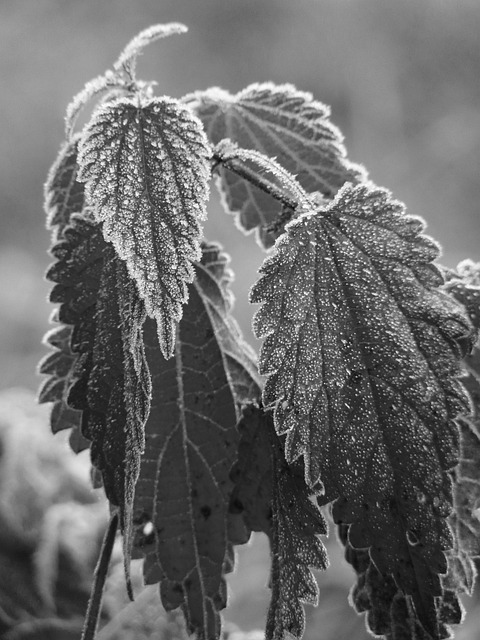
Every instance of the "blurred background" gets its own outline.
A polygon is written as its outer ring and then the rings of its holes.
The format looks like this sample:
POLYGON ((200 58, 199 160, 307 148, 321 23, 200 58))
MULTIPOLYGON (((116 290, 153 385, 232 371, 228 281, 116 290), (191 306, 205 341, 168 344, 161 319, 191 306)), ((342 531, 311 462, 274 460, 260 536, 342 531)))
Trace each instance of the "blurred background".
MULTIPOLYGON (((39 383, 34 367, 45 351, 40 342, 47 328, 51 306, 46 302, 48 287, 42 276, 50 260, 46 252, 50 238, 44 227, 43 184, 63 137, 63 112, 71 97, 90 79, 110 67, 127 40, 151 23, 181 21, 188 25, 190 32, 152 45, 139 62, 139 77, 158 80, 157 94, 179 97, 190 91, 218 85, 235 92, 256 81, 291 82, 332 107, 332 121, 342 129, 350 159, 365 164, 372 179, 406 203, 409 211, 426 219, 430 234, 444 246, 443 263, 450 267, 467 257, 480 261, 480 8, 479 0, 190 0, 0 0, 0 390, 20 386, 33 392, 39 383)), ((214 198, 205 231, 210 240, 220 240, 232 257, 236 278, 237 316, 250 342, 254 343, 250 329, 251 310, 245 298, 263 257, 253 239, 238 232, 214 198)), ((316 621, 309 638, 362 638, 364 623, 345 607, 346 591, 352 578, 347 567, 334 557, 335 569, 323 578, 322 607, 308 616, 316 621)), ((246 629, 262 626, 266 601, 267 562, 258 563, 264 541, 259 540, 243 563, 252 570, 234 575, 232 620, 246 629)))

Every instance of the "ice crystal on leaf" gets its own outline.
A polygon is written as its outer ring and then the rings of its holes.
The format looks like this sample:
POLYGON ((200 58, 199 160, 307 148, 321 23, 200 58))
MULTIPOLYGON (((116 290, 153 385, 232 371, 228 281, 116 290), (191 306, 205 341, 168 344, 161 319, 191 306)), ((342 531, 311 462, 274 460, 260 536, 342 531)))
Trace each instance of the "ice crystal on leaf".
POLYGON ((162 601, 167 610, 182 606, 190 631, 205 640, 218 639, 220 632, 219 610, 227 604, 223 574, 231 568, 231 542, 245 542, 245 533, 228 511, 231 482, 229 474, 236 455, 238 438, 236 424, 240 404, 249 388, 252 397, 258 397, 259 391, 250 351, 243 349, 243 341, 236 326, 229 317, 229 297, 224 294, 229 280, 225 257, 215 245, 204 245, 202 262, 196 265, 196 279, 190 287, 189 299, 178 327, 174 358, 167 360, 160 353, 155 328, 148 319, 145 326, 145 345, 153 383, 152 409, 146 427, 146 446, 136 490, 134 517, 138 532, 136 542, 137 554, 145 555, 144 574, 147 583, 159 582, 162 601))
POLYGON ((451 480, 447 473, 458 461, 458 429, 453 418, 469 412, 469 400, 457 377, 460 373, 459 361, 472 345, 472 328, 461 307, 439 288, 444 280, 432 262, 438 255, 438 246, 421 233, 423 221, 406 215, 403 206, 374 185, 344 186, 331 205, 304 214, 290 224, 261 269, 262 276, 251 292, 251 302, 264 302, 253 322, 257 337, 265 337, 260 358, 260 372, 269 375, 264 390, 264 403, 275 408, 276 432, 286 435, 286 456, 289 463, 303 455, 307 480, 311 487, 322 481, 327 501, 337 498, 332 512, 337 523, 350 523, 349 538, 353 547, 370 547, 371 558, 381 573, 393 575, 398 586, 413 599, 418 618, 427 629, 436 633, 435 597, 441 594, 440 576, 447 568, 444 551, 452 546, 452 536, 446 520, 451 510, 451 480))
POLYGON ((135 70, 137 58, 148 44, 168 36, 175 34, 179 34, 187 32, 188 28, 184 25, 180 23, 168 23, 166 24, 160 24, 152 25, 138 34, 129 42, 120 55, 114 66, 115 71, 125 71, 131 79, 135 79, 135 70))
POLYGON ((123 98, 101 108, 95 113, 82 138, 79 159, 81 180, 86 181, 86 196, 103 228, 105 238, 113 244, 118 255, 125 261, 130 275, 135 279, 149 316, 156 319, 162 353, 168 358, 173 354, 175 327, 182 314, 182 306, 187 298, 187 284, 195 277, 192 262, 200 257, 199 239, 201 231, 199 223, 206 215, 205 205, 208 195, 209 163, 210 149, 199 122, 184 105, 169 97, 146 100, 123 98))
POLYGON ((116 255, 112 246, 105 242, 100 227, 86 218, 74 216, 64 233, 64 239, 53 246, 52 253, 56 261, 47 272, 47 278, 55 283, 49 300, 60 304, 58 315, 59 321, 72 327, 70 341, 71 350, 76 356, 73 368, 68 375, 68 390, 67 401, 71 408, 82 412, 81 434, 90 441, 92 462, 101 473, 106 494, 111 503, 120 508, 120 518, 125 544, 128 550, 132 500, 144 441, 143 430, 149 409, 150 381, 142 344, 141 331, 145 316, 143 304, 139 297, 134 283, 128 275, 125 265, 116 255))
MULTIPOLYGON (((355 182, 365 179, 364 169, 347 160, 341 132, 329 122, 330 111, 327 106, 313 99, 311 94, 299 91, 292 84, 276 85, 269 83, 251 85, 234 96, 218 88, 196 93, 185 98, 203 122, 210 141, 215 144, 227 137, 244 149, 254 149, 271 158, 275 158, 281 166, 296 177, 305 190, 309 192, 318 191, 331 198, 346 181, 355 182)), ((261 243, 266 247, 272 246, 277 234, 267 231, 280 215, 280 205, 270 196, 237 175, 221 168, 219 185, 227 211, 236 214, 239 227, 247 232, 257 228, 261 243)))

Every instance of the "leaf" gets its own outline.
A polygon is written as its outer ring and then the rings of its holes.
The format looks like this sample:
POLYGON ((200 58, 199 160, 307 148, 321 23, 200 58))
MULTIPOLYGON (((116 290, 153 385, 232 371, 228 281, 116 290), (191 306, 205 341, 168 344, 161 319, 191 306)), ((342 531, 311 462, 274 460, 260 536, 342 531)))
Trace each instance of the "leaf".
POLYGON ((81 434, 80 427, 82 414, 68 406, 67 399, 69 388, 72 383, 72 373, 76 360, 76 355, 72 353, 70 346, 72 327, 67 325, 63 325, 48 332, 44 342, 55 350, 43 358, 39 365, 39 373, 49 375, 40 388, 38 400, 40 403, 53 402, 50 416, 51 432, 56 433, 61 430, 72 429, 70 436, 70 445, 75 454, 89 447, 89 442, 81 434))
POLYGON ((282 640, 290 637, 301 638, 305 628, 305 615, 302 603, 318 605, 318 586, 310 568, 325 570, 328 566, 326 550, 317 535, 327 533, 327 525, 319 510, 308 499, 314 493, 305 483, 304 479, 295 474, 285 461, 282 448, 274 433, 273 421, 269 421, 272 446, 273 474, 273 488, 272 505, 273 519, 271 541, 272 566, 270 582, 272 594, 267 617, 266 640, 282 640))
POLYGON ((229 498, 232 486, 229 474, 236 455, 238 436, 235 428, 240 401, 248 387, 258 396, 259 392, 251 367, 250 354, 242 355, 238 330, 227 314, 229 296, 223 295, 229 279, 225 258, 217 246, 204 246, 202 263, 195 266, 197 278, 190 287, 189 300, 177 330, 174 358, 167 360, 161 355, 153 322, 146 320, 144 337, 153 384, 152 410, 146 426, 146 446, 136 490, 134 520, 137 526, 136 553, 145 555, 144 574, 147 584, 159 582, 163 605, 168 610, 182 606, 190 632, 209 640, 220 637, 220 621, 218 611, 226 605, 226 590, 222 575, 232 567, 232 523, 228 512, 229 498), (238 384, 236 378, 238 367, 244 367, 238 384))
POLYGON ((77 159, 79 136, 75 136, 70 142, 64 143, 60 150, 59 154, 49 172, 45 188, 45 210, 47 214, 47 228, 56 230, 56 238, 61 237, 65 228, 69 224, 71 215, 75 213, 81 213, 84 205, 84 185, 77 180, 77 159))
POLYGON ((444 282, 431 261, 438 256, 438 246, 421 234, 423 221, 405 215, 404 207, 386 192, 371 185, 344 186, 330 206, 305 213, 286 227, 286 232, 277 242, 275 251, 260 268, 263 275, 251 291, 251 302, 264 302, 254 319, 256 337, 265 337, 260 358, 260 372, 269 375, 263 392, 265 406, 275 408, 275 424, 278 434, 286 434, 286 462, 304 457, 307 482, 312 486, 323 481, 326 501, 336 499, 332 512, 337 523, 351 523, 349 538, 355 548, 369 547, 372 560, 382 575, 392 575, 400 588, 413 599, 419 620, 434 636, 436 625, 434 598, 441 594, 440 577, 447 569, 444 551, 452 546, 452 537, 446 519, 451 510, 451 481, 446 472, 458 462, 458 429, 453 418, 469 411, 468 399, 457 377, 460 373, 459 360, 472 345, 472 328, 457 303, 438 288, 444 282))
POLYGON ((271 415, 258 406, 250 405, 245 407, 238 428, 240 435, 237 460, 230 474, 235 486, 231 496, 230 509, 236 512, 242 512, 249 531, 262 531, 270 537, 272 556, 272 567, 270 583, 272 594, 267 620, 266 639, 284 639, 288 633, 299 639, 303 635, 305 624, 305 614, 301 603, 318 604, 318 588, 310 568, 327 569, 328 563, 325 548, 317 536, 327 532, 327 525, 319 510, 308 498, 314 493, 305 485, 303 474, 286 464, 281 441, 275 432, 271 415))
POLYGON ((99 226, 81 216, 72 216, 72 226, 65 230, 65 240, 53 247, 52 253, 56 260, 47 273, 47 278, 56 283, 51 294, 51 301, 60 303, 58 316, 60 321, 72 326, 71 349, 77 356, 67 400, 72 408, 82 412, 82 434, 91 441, 92 462, 101 472, 106 495, 112 504, 120 507, 120 519, 125 544, 128 551, 132 500, 143 446, 143 428, 149 412, 150 381, 144 353, 141 333, 145 315, 143 305, 122 261, 117 258, 112 247, 105 242, 99 226))
MULTIPOLYGON (((357 583, 353 588, 350 594, 350 601, 358 614, 366 612, 366 620, 367 628, 375 635, 390 640, 431 640, 432 636, 420 624, 410 598, 400 591, 391 576, 383 576, 371 561, 367 549, 354 549, 348 541, 348 526, 341 524, 338 528, 340 540, 345 547, 345 557, 357 573, 357 583)), ((436 601, 436 607, 438 622, 438 634, 435 638, 446 639, 452 637, 450 625, 461 623, 463 608, 454 591, 446 589, 436 601)))
POLYGON ((263 532, 271 538, 272 532, 272 510, 273 478, 271 436, 268 430, 270 419, 262 409, 254 405, 246 405, 243 410, 242 417, 237 426, 240 437, 238 448, 238 457, 231 471, 231 478, 234 485, 230 500, 230 510, 236 513, 242 513, 246 524, 249 531, 263 532))
MULTIPOLYGON (((319 191, 330 199, 346 181, 357 182, 365 180, 364 168, 348 162, 341 132, 329 122, 330 111, 327 106, 314 100, 311 94, 299 91, 290 84, 278 85, 264 83, 251 85, 236 95, 232 95, 218 88, 196 93, 186 98, 203 123, 209 140, 214 144, 225 138, 229 138, 243 148, 254 149, 271 158, 275 158, 279 164, 296 177, 307 192, 319 191)), ((219 186, 227 212, 235 214, 238 227, 247 232, 256 229, 260 243, 267 248, 272 246, 278 234, 267 230, 280 216, 280 205, 271 197, 238 176, 221 168, 219 186)))
POLYGON ((187 32, 188 28, 184 25, 180 23, 169 23, 165 24, 155 24, 142 31, 130 41, 124 49, 114 65, 116 71, 125 71, 132 80, 135 76, 135 68, 138 55, 142 53, 144 47, 153 42, 168 36, 175 34, 179 34, 187 32))
POLYGON ((86 83, 83 89, 75 95, 67 107, 65 119, 65 134, 67 140, 74 140, 73 133, 76 122, 81 111, 88 102, 97 95, 110 88, 114 89, 122 87, 123 83, 120 77, 112 71, 108 70, 102 75, 98 76, 86 83))
POLYGON ((208 194, 209 163, 210 150, 199 121, 181 103, 169 98, 146 100, 122 98, 97 110, 88 126, 80 146, 79 162, 81 167, 80 178, 86 182, 87 201, 93 206, 97 221, 102 222, 105 239, 113 244, 118 255, 126 262, 129 273, 135 280, 149 316, 157 319, 160 347, 166 358, 173 354, 175 327, 182 315, 182 306, 187 299, 187 284, 195 277, 192 262, 200 257, 199 241, 201 230, 198 222, 206 216, 205 204, 208 194))

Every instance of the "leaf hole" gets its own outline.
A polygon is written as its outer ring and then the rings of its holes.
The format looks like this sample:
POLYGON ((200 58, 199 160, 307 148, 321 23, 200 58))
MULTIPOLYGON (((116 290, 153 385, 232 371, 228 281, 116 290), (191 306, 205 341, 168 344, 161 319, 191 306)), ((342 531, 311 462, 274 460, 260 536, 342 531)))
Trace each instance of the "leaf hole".
POLYGON ((408 543, 412 546, 414 546, 418 545, 420 541, 414 530, 411 529, 407 530, 406 535, 408 543))

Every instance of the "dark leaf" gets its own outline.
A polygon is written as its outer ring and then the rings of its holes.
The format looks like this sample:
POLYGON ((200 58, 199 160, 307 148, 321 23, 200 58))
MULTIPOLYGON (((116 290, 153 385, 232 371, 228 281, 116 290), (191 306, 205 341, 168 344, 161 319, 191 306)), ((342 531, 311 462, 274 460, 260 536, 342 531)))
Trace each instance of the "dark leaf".
POLYGON ((385 191, 372 186, 345 186, 330 206, 303 214, 290 224, 262 268, 263 275, 252 291, 251 302, 264 302, 253 322, 257 337, 265 337, 260 359, 260 372, 269 375, 264 390, 264 404, 275 409, 275 424, 278 434, 286 434, 286 461, 304 457, 307 482, 312 486, 323 481, 327 500, 336 499, 333 512, 336 522, 351 524, 349 538, 355 548, 370 548, 371 558, 382 575, 393 575, 398 586, 413 599, 419 620, 434 634, 437 625, 434 598, 442 594, 440 575, 448 569, 444 551, 452 546, 452 536, 446 520, 451 511, 452 493, 449 471, 458 461, 458 429, 453 418, 469 412, 468 399, 459 381, 460 359, 472 345, 472 328, 457 303, 438 288, 444 281, 431 261, 438 256, 438 248, 430 239, 420 234, 424 226, 421 220, 405 215, 404 207, 385 191))
POLYGON ((77 356, 67 399, 71 407, 82 412, 82 434, 91 441, 92 462, 101 472, 106 494, 111 503, 120 507, 121 524, 125 542, 128 548, 132 500, 143 444, 143 428, 149 411, 150 381, 142 344, 142 327, 145 317, 143 305, 122 261, 117 258, 112 247, 104 241, 100 227, 87 219, 75 216, 72 220, 72 226, 65 230, 65 240, 54 247, 52 252, 57 261, 49 269, 47 277, 56 284, 52 291, 51 301, 60 303, 59 320, 72 326, 71 349, 77 356))
POLYGON ((118 255, 125 261, 130 274, 136 282, 149 316, 157 320, 160 348, 166 357, 173 355, 175 327, 182 314, 182 305, 187 301, 187 285, 194 277, 193 261, 200 258, 200 221, 206 217, 205 205, 208 194, 210 148, 200 123, 187 108, 175 100, 164 97, 141 102, 140 98, 122 98, 97 109, 81 141, 79 159, 81 180, 86 181, 87 200, 93 207, 97 220, 102 222, 105 239, 113 244, 118 255))
POLYGON ((72 353, 70 346, 72 327, 68 325, 63 325, 48 332, 45 338, 45 342, 54 349, 54 352, 44 357, 39 366, 39 373, 49 375, 48 379, 42 384, 38 399, 40 403, 53 402, 50 417, 51 428, 53 433, 66 429, 72 429, 70 436, 70 443, 73 450, 77 453, 89 446, 89 442, 81 434, 80 428, 82 413, 68 406, 67 399, 69 388, 72 383, 72 373, 76 360, 76 355, 72 353))
POLYGON ((229 474, 237 452, 238 435, 235 427, 240 404, 249 388, 257 398, 259 393, 250 355, 242 352, 243 340, 228 313, 230 296, 223 295, 230 276, 225 269, 226 259, 216 246, 204 247, 203 263, 196 266, 197 280, 190 286, 189 299, 177 331, 174 359, 166 360, 161 354, 154 325, 148 319, 145 325, 145 345, 153 383, 152 410, 146 426, 146 445, 135 496, 136 552, 145 555, 144 573, 147 583, 159 582, 162 601, 167 610, 182 606, 190 632, 197 632, 197 637, 212 640, 220 635, 219 610, 226 605, 226 590, 222 575, 232 567, 231 535, 232 523, 228 513, 229 498, 232 486, 229 474), (238 368, 244 368, 238 378, 238 368))
POLYGON ((310 568, 325 569, 328 563, 325 548, 317 536, 327 532, 326 523, 318 508, 309 500, 313 493, 305 484, 303 472, 289 466, 285 462, 281 440, 275 433, 272 416, 260 407, 251 404, 245 408, 238 426, 240 441, 238 449, 238 459, 230 473, 234 484, 230 505, 231 511, 242 512, 249 531, 262 531, 270 537, 272 556, 272 567, 270 584, 272 591, 271 604, 268 612, 266 638, 278 640, 286 638, 288 632, 298 639, 302 636, 305 624, 305 616, 302 603, 317 604, 318 588, 310 568))

